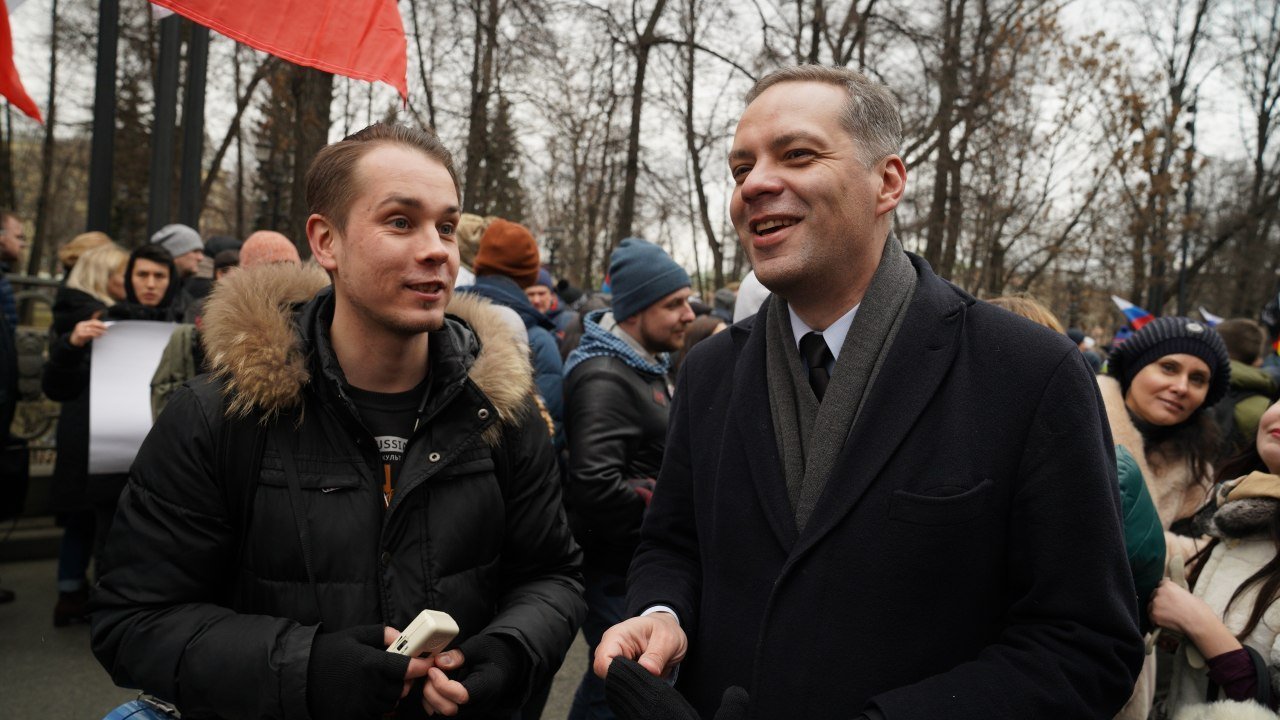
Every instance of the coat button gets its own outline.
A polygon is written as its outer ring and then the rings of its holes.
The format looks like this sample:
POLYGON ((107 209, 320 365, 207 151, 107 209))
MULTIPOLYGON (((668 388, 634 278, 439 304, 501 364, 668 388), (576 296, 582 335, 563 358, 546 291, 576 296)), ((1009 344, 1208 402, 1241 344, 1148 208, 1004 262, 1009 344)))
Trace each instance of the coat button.
POLYGON ((383 566, 387 566, 390 562, 391 558, 391 553, 388 551, 381 552, 380 561, 383 566))
POLYGON ((488 418, 490 413, 487 409, 481 408, 478 412, 479 419, 484 420, 488 418))
POLYGON ((440 461, 441 457, 440 453, 436 452, 431 452, 428 457, 428 460, 433 463, 440 461))

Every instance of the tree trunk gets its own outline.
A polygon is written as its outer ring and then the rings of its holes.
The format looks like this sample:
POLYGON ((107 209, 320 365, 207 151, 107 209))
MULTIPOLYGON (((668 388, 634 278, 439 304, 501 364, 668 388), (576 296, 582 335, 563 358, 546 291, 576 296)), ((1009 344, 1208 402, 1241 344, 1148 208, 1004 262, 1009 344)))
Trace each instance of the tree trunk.
POLYGON ((941 272, 946 238, 949 203, 952 193, 950 186, 957 171, 951 143, 955 122, 955 106, 959 98, 960 45, 965 15, 965 0, 960 0, 955 4, 950 0, 944 0, 943 19, 944 46, 938 75, 939 101, 935 131, 938 137, 931 203, 926 222, 926 241, 925 260, 941 272))
MULTIPOLYGON (((714 288, 724 287, 724 274, 723 250, 713 227, 709 212, 709 206, 703 181, 701 151, 697 144, 697 137, 694 125, 695 65, 696 0, 687 0, 684 80, 685 102, 684 112, 686 148, 691 164, 691 182, 696 192, 698 217, 713 259, 712 269, 714 288)), ((699 267, 699 282, 701 291, 702 273, 699 267)), ((695 243, 695 261, 699 257, 695 243)))
POLYGON ((310 257, 310 248, 306 233, 306 223, 309 213, 305 193, 305 175, 312 159, 327 144, 329 127, 329 113, 332 100, 333 75, 311 68, 294 66, 290 86, 295 102, 295 154, 293 160, 293 170, 288 235, 298 247, 300 254, 304 259, 310 257))
POLYGON ((50 13, 51 25, 51 34, 49 54, 49 79, 48 102, 41 153, 41 173, 35 220, 35 230, 27 267, 27 274, 38 275, 42 268, 45 253, 51 241, 49 229, 52 175, 54 170, 56 111, 56 97, 59 29, 58 0, 53 0, 50 13))
POLYGON ((484 177, 483 161, 488 140, 488 103, 491 97, 494 71, 494 57, 497 42, 496 31, 500 11, 498 0, 485 0, 485 9, 473 4, 476 25, 474 35, 474 50, 471 74, 471 104, 469 110, 467 152, 463 194, 463 205, 472 212, 482 215, 487 214, 488 199, 483 197, 484 177))
MULTIPOLYGON (((237 98, 237 106, 228 129, 214 154, 210 168, 203 181, 200 194, 202 204, 207 201, 208 196, 220 173, 222 162, 233 141, 237 143, 237 187, 243 187, 243 160, 240 146, 241 126, 243 115, 257 87, 277 62, 274 58, 269 57, 258 66, 248 84, 242 88, 239 75, 240 69, 238 60, 235 67, 235 91, 237 98)), ((239 210, 237 224, 241 224, 243 212, 239 210)))
POLYGON ((655 29, 668 0, 657 0, 643 32, 637 37, 633 49, 636 60, 635 75, 632 92, 630 125, 625 170, 619 207, 617 229, 608 246, 610 250, 622 239, 631 235, 633 231, 638 165, 641 114, 644 97, 644 84, 649 52, 655 40, 655 29))

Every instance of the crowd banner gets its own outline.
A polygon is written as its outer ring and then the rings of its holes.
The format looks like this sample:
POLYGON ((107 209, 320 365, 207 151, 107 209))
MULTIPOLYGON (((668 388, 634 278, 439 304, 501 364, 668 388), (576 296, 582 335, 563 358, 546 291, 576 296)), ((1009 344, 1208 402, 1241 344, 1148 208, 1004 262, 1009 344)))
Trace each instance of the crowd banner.
POLYGON ((162 354, 177 324, 151 321, 121 321, 108 324, 107 334, 93 340, 90 380, 89 431, 89 474, 101 474, 127 472, 152 424, 151 407, 151 381, 162 354))

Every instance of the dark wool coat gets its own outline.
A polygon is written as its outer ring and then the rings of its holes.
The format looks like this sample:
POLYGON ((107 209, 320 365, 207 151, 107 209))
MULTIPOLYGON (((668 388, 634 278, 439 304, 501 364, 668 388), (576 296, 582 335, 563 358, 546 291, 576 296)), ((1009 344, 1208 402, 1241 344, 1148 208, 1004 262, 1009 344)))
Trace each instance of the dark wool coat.
POLYGON ((1143 657, 1121 528, 1113 451, 1096 386, 1080 353, 1066 338, 973 298, 938 278, 922 260, 912 257, 919 279, 914 299, 823 494, 803 533, 796 532, 773 430, 765 373, 765 310, 698 345, 688 357, 676 389, 664 465, 629 578, 629 610, 635 614, 657 603, 673 607, 690 638, 677 685, 706 718, 712 715, 726 686, 741 685, 750 693, 754 718, 850 718, 874 704, 888 720, 1110 718, 1127 701, 1143 657))
POLYGON ((446 611, 459 623, 458 642, 480 633, 503 635, 524 651, 530 673, 505 687, 512 706, 557 670, 585 614, 577 548, 564 517, 552 448, 532 400, 532 376, 526 356, 483 300, 455 298, 443 329, 430 335, 431 384, 421 424, 409 440, 391 507, 384 508, 377 446, 348 398, 344 376, 327 338, 334 297, 326 288, 298 312, 296 334, 290 301, 309 296, 291 265, 242 270, 220 283, 206 309, 204 336, 211 363, 225 373, 229 403, 222 401, 220 383, 202 375, 175 393, 138 453, 109 538, 92 617, 93 651, 118 684, 159 695, 191 717, 298 718, 307 716, 307 667, 319 620, 327 632, 375 622, 403 629, 424 608, 446 611), (243 409, 260 414, 278 411, 286 432, 267 434, 258 479, 216 477, 219 430, 227 415, 243 409), (291 442, 310 538, 315 587, 309 583, 281 455, 280 442, 291 442), (256 483, 250 518, 240 543, 243 511, 231 482, 256 483))

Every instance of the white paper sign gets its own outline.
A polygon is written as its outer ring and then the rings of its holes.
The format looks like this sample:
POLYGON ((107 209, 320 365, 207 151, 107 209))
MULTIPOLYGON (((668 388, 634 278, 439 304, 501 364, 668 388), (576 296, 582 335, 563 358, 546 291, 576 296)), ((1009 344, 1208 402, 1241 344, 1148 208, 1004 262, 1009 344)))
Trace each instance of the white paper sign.
POLYGON ((121 321, 108 324, 109 329, 105 335, 93 340, 90 382, 89 473, 97 474, 127 472, 152 425, 151 410, 151 381, 164 349, 176 327, 175 323, 143 321, 121 321))

